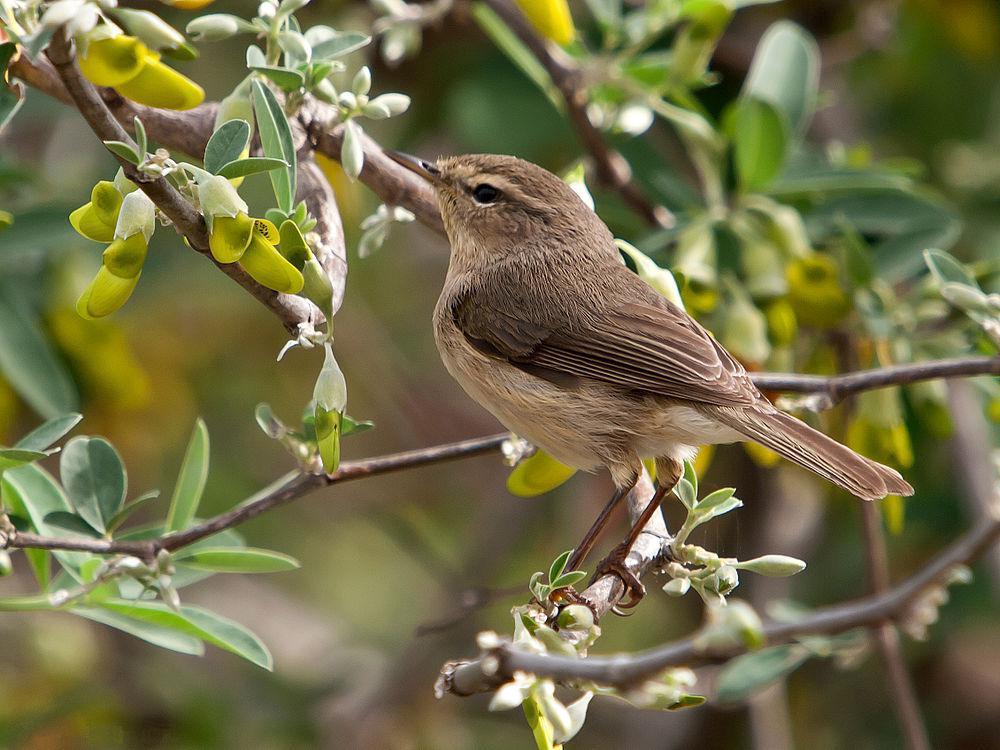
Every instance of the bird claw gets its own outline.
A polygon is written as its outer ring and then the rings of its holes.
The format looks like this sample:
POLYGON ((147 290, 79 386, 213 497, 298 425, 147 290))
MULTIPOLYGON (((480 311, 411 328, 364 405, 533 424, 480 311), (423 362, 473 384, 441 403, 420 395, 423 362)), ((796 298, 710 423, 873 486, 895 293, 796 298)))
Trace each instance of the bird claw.
POLYGON ((624 601, 613 607, 611 611, 621 616, 626 614, 622 611, 633 609, 644 598, 646 591, 645 587, 634 573, 627 567, 626 562, 629 551, 629 547, 624 544, 620 544, 605 558, 598 565, 593 580, 596 580, 607 574, 615 574, 621 579, 625 589, 623 596, 624 601))

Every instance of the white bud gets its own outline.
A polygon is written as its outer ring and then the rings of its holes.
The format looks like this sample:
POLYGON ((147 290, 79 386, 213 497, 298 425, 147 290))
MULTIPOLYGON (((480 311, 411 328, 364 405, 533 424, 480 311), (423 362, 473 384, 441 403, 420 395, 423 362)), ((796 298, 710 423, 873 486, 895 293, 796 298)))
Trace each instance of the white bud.
POLYGON ((155 229, 155 206, 145 193, 139 190, 135 190, 124 197, 118 217, 114 235, 117 239, 124 239, 141 232, 148 243, 155 229))

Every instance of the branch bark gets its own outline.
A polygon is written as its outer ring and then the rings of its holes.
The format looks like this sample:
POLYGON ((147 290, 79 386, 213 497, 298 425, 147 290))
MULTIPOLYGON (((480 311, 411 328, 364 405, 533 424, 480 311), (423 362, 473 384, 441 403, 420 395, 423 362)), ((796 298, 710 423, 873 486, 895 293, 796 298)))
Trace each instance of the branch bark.
MULTIPOLYGON (((103 141, 118 140, 136 147, 134 141, 112 114, 94 86, 83 77, 75 61, 71 41, 61 29, 54 37, 46 52, 69 97, 97 137, 103 141)), ((207 229, 200 213, 164 178, 156 178, 138 171, 135 166, 116 156, 125 173, 153 202, 195 250, 210 257, 207 229)), ((257 283, 237 264, 222 264, 213 260, 216 266, 276 314, 290 332, 295 332, 299 323, 305 321, 322 321, 322 315, 311 302, 301 297, 278 293, 257 283)))
POLYGON ((85 551, 100 554, 126 554, 152 560, 160 550, 174 551, 209 536, 242 523, 299 498, 318 488, 376 475, 494 452, 510 437, 508 432, 420 449, 343 463, 334 474, 312 474, 296 471, 280 479, 269 487, 230 510, 189 528, 149 540, 137 541, 51 537, 8 529, 5 537, 0 538, 0 548, 29 548, 85 551))
MULTIPOLYGON (((632 654, 581 659, 518 651, 506 643, 472 660, 445 664, 438 684, 439 694, 465 696, 491 691, 513 678, 514 673, 520 671, 571 683, 585 681, 624 689, 650 679, 670 667, 725 660, 744 653, 745 649, 707 649, 700 646, 695 637, 689 637, 645 651, 632 654)), ((942 585, 954 569, 979 557, 1000 537, 1000 498, 997 498, 992 517, 967 532, 917 571, 885 592, 850 602, 818 609, 808 616, 793 622, 768 622, 763 629, 767 645, 786 643, 806 635, 839 633, 859 627, 905 619, 913 605, 931 588, 942 585)))

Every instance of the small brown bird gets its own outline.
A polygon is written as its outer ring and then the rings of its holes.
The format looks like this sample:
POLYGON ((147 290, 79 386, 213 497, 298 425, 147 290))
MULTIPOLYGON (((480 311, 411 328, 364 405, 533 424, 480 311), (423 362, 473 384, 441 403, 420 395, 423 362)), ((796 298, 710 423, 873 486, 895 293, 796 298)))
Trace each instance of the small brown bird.
POLYGON ((446 280, 434 314, 435 340, 446 368, 470 395, 508 428, 569 466, 583 470, 607 467, 618 490, 573 555, 573 567, 583 561, 615 506, 636 483, 646 456, 656 460, 658 484, 655 496, 626 539, 598 569, 620 573, 635 603, 642 594, 642 586, 623 566, 626 554, 648 519, 682 475, 683 460, 693 458, 699 445, 753 440, 861 498, 874 501, 889 494, 912 495, 913 489, 896 470, 869 460, 773 406, 755 386, 744 369, 702 326, 624 267, 610 230, 562 179, 536 165, 507 155, 469 155, 444 158, 432 163, 393 153, 394 160, 427 179, 434 186, 452 251, 446 280))

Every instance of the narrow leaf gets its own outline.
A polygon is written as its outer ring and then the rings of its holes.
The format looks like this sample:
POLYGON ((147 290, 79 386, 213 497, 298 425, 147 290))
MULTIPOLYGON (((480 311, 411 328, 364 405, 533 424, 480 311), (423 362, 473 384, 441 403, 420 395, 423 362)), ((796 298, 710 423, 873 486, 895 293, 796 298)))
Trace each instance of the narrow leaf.
POLYGON ((293 212, 296 181, 296 157, 290 128, 282 108, 269 88, 259 80, 253 80, 252 91, 255 115, 263 149, 265 156, 284 160, 289 166, 285 169, 272 170, 269 174, 279 208, 288 213, 293 212))
POLYGON ((0 372, 13 388, 35 412, 46 418, 54 418, 78 408, 78 394, 69 373, 50 345, 29 305, 11 287, 2 287, 0 291, 0 372))
POLYGON ((732 120, 732 134, 737 172, 743 189, 749 191, 765 187, 778 175, 785 160, 787 145, 787 127, 782 116, 775 107, 764 101, 752 97, 738 101, 732 120))
POLYGON ((557 579, 563 572, 570 556, 573 551, 572 549, 563 552, 551 563, 548 575, 548 580, 550 583, 557 579))
POLYGON ((278 87, 287 92, 295 91, 301 88, 305 85, 305 78, 300 72, 286 68, 266 66, 253 66, 251 69, 262 74, 274 82, 278 87))
POLYGON ((152 490, 136 498, 131 502, 126 504, 111 518, 107 522, 107 531, 112 534, 115 531, 139 508, 151 501, 157 499, 160 495, 159 490, 152 490))
MULTIPOLYGON (((93 527, 80 516, 74 513, 65 511, 56 511, 45 515, 45 521, 49 526, 70 533, 70 535, 82 536, 90 538, 100 538, 101 532, 93 527)), ((65 534, 61 534, 58 536, 65 536, 65 534)))
POLYGON ((130 163, 137 165, 141 162, 141 158, 135 149, 131 145, 121 141, 113 140, 108 140, 103 142, 109 151, 130 163))
POLYGON ((785 644, 747 654, 734 658, 725 665, 718 676, 717 685, 717 699, 722 703, 730 703, 742 700, 768 685, 791 673, 808 659, 811 655, 807 649, 797 644, 785 644))
POLYGON ((251 175, 257 173, 288 167, 287 163, 280 159, 261 157, 251 157, 228 162, 218 170, 217 174, 229 179, 251 175))
POLYGON ((190 567, 217 572, 242 573, 258 573, 281 572, 297 569, 301 566, 297 560, 287 555, 270 550, 255 548, 224 548, 214 547, 198 549, 193 551, 185 550, 174 555, 174 559, 190 567))
POLYGON ((15 447, 26 450, 39 451, 44 451, 70 431, 81 421, 82 415, 75 413, 70 413, 50 420, 44 423, 19 440, 15 447))
POLYGON ((184 654, 199 656, 204 655, 204 644, 198 637, 177 630, 126 616, 117 612, 95 607, 73 607, 70 612, 90 620, 115 628, 154 645, 184 654))
POLYGON ((50 454, 45 452, 15 448, 0 448, 0 472, 29 464, 46 457, 50 454))
POLYGON ((273 660, 265 645, 254 634, 238 623, 199 607, 188 605, 183 606, 176 613, 160 601, 129 601, 117 599, 101 602, 102 608, 134 619, 172 629, 200 639, 236 654, 268 670, 272 668, 273 660))
POLYGON ((190 525, 199 505, 207 478, 209 466, 209 438, 207 428, 203 420, 199 418, 196 423, 183 460, 169 508, 166 524, 166 532, 182 530, 190 525))

